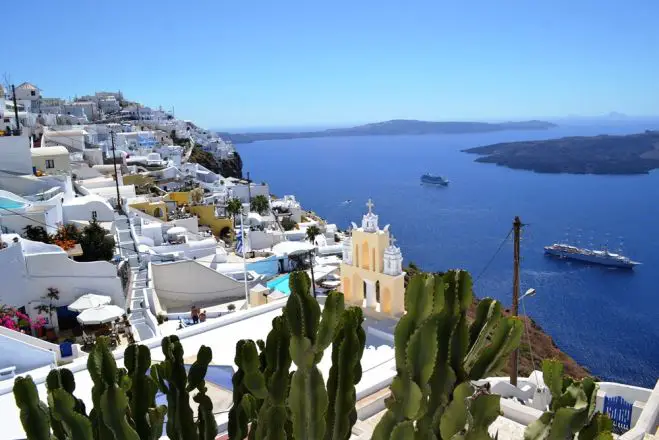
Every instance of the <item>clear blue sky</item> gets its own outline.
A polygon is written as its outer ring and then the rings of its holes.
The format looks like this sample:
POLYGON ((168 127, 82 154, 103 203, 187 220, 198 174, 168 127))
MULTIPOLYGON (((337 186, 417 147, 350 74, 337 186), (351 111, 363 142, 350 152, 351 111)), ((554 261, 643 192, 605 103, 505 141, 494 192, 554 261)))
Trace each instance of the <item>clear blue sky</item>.
POLYGON ((659 115, 659 0, 495 0, 405 1, 369 0, 297 1, 215 0, 201 1, 137 0, 75 0, 43 1, 38 6, 5 8, 4 32, 5 42, 0 72, 10 72, 13 82, 32 81, 48 96, 70 97, 100 90, 122 90, 127 97, 151 106, 175 107, 177 117, 194 120, 206 127, 221 128, 350 124, 398 118, 437 120, 479 120, 600 114, 617 111, 633 115, 659 115))

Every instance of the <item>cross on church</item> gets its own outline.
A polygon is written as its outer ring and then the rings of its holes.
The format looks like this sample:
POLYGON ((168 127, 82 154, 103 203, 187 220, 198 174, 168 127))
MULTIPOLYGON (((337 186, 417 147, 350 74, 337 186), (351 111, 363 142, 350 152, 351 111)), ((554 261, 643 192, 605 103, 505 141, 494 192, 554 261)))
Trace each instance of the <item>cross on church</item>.
POLYGON ((391 246, 395 246, 395 244, 397 240, 392 233, 390 237, 390 242, 391 246))
POLYGON ((367 208, 368 207, 369 214, 372 213, 372 209, 374 205, 374 204, 370 198, 369 198, 367 203, 366 204, 367 208))

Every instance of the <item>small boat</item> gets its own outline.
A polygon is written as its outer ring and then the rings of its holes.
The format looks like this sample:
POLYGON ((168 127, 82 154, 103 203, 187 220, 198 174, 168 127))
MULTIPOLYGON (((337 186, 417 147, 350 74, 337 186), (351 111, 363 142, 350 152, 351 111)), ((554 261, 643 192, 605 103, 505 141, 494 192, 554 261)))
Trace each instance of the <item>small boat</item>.
POLYGON ((425 174, 421 176, 421 182, 427 184, 438 185, 443 186, 447 186, 449 182, 445 177, 432 175, 430 174, 425 174))

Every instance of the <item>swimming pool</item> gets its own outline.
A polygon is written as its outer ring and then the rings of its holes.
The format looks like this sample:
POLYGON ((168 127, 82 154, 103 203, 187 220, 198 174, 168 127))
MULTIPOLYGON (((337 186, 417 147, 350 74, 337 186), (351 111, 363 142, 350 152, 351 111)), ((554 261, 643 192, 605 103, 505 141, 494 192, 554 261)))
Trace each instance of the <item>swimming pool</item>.
POLYGON ((285 274, 283 276, 267 282, 266 286, 270 289, 276 290, 283 293, 288 295, 291 293, 289 283, 290 274, 285 274))
POLYGON ((24 203, 15 201, 7 198, 1 197, 0 198, 0 208, 9 209, 17 209, 25 207, 24 203))

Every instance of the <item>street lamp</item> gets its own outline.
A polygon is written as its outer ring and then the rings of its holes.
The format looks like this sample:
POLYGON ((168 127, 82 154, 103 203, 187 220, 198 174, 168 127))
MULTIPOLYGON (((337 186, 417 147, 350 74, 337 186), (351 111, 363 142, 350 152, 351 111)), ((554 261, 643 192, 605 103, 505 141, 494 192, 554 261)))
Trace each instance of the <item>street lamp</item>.
POLYGON ((536 289, 532 288, 529 288, 525 293, 525 294, 521 296, 519 300, 521 301, 523 299, 528 296, 534 296, 536 293, 536 289))
MULTIPOLYGON (((525 329, 527 336, 527 340, 531 357, 533 370, 535 373, 535 361, 533 353, 529 330, 528 326, 528 315, 525 308, 525 304, 523 299, 528 296, 530 297, 536 295, 536 289, 530 287, 525 293, 525 294, 520 297, 520 301, 522 306, 523 313, 526 318, 524 321, 525 329)), ((537 377, 537 372, 536 375, 536 387, 539 383, 537 377)))

